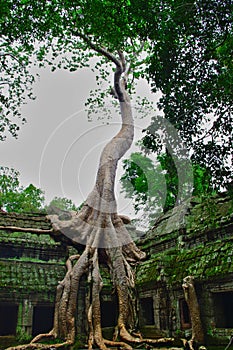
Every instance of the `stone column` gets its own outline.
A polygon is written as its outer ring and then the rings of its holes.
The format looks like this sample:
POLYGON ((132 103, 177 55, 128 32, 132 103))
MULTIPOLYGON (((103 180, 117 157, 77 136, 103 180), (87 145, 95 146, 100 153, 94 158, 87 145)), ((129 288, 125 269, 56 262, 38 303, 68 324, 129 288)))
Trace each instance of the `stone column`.
POLYGON ((33 306, 30 300, 29 299, 25 299, 20 303, 18 311, 17 334, 19 334, 32 335, 32 331, 33 315, 33 306))

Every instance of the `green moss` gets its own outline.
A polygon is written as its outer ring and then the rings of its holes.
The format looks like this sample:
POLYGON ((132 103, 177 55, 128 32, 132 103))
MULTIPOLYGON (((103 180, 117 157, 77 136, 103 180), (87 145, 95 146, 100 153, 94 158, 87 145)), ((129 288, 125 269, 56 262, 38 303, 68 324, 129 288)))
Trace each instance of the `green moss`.
POLYGON ((205 246, 201 245, 192 249, 167 251, 161 254, 154 255, 148 260, 140 264, 137 269, 137 277, 136 282, 138 286, 145 284, 157 283, 165 278, 168 283, 180 283, 185 276, 192 275, 199 279, 207 279, 219 276, 223 276, 229 273, 233 272, 233 255, 232 248, 233 238, 229 238, 228 240, 219 242, 219 241, 206 244, 205 246))
POLYGON ((227 223, 231 219, 233 206, 233 201, 228 197, 222 197, 214 196, 206 199, 201 203, 193 207, 190 215, 186 216, 186 226, 187 234, 192 236, 198 233, 208 230, 215 229, 221 227, 223 223, 227 223))
POLYGON ((18 318, 17 322, 16 335, 19 336, 21 335, 22 330, 21 326, 18 326, 22 324, 23 310, 23 306, 21 302, 18 306, 18 318))
POLYGON ((15 289, 20 290, 25 290, 28 292, 34 291, 39 292, 46 292, 50 291, 54 292, 56 286, 59 280, 63 279, 65 272, 65 267, 66 266, 52 263, 39 262, 41 263, 35 262, 34 263, 18 260, 20 261, 0 261, 0 270, 1 272, 0 287, 8 288, 10 291, 15 289))
POLYGON ((57 259, 52 259, 47 261, 36 258, 30 257, 25 256, 18 258, 17 257, 5 259, 1 259, 1 261, 7 261, 11 262, 12 261, 21 262, 38 263, 47 265, 50 264, 54 265, 55 264, 64 266, 64 262, 60 261, 55 260, 57 259))
POLYGON ((1 229, 0 242, 3 243, 8 243, 12 242, 14 245, 18 244, 22 245, 22 244, 26 247, 35 246, 33 245, 40 246, 60 246, 61 244, 60 242, 56 242, 50 235, 46 234, 41 234, 39 235, 30 233, 20 232, 12 232, 10 233, 6 231, 2 230, 1 229))

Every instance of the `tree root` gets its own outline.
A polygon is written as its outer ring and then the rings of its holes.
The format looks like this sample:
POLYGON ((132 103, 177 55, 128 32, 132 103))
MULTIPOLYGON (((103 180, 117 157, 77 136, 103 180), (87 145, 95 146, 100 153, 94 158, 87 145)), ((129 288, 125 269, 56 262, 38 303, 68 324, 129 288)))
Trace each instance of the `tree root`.
POLYGON ((121 349, 128 350, 132 350, 133 348, 128 344, 124 342, 120 341, 113 341, 105 339, 103 339, 105 345, 107 345, 113 347, 120 347, 121 349))
POLYGON ((150 339, 139 337, 132 336, 126 329, 124 325, 122 325, 120 330, 120 334, 119 334, 121 339, 127 342, 135 344, 143 344, 141 343, 150 344, 154 344, 152 345, 159 344, 171 344, 174 342, 174 338, 165 338, 167 337, 156 339, 150 339))
POLYGON ((73 344, 68 341, 61 343, 48 344, 38 343, 32 343, 32 342, 28 344, 15 346, 16 347, 9 347, 5 350, 25 350, 42 349, 50 350, 53 349, 63 348, 66 346, 71 345, 73 344))
POLYGON ((196 344, 203 344, 204 342, 204 333, 201 318, 200 312, 200 308, 195 288, 194 282, 194 278, 192 276, 188 276, 183 279, 183 283, 182 285, 184 292, 185 299, 188 305, 191 319, 192 329, 192 337, 190 341, 189 342, 189 349, 194 350, 196 346, 196 344))
POLYGON ((8 348, 7 350, 53 349, 60 348, 71 345, 75 342, 75 327, 76 307, 79 283, 83 274, 87 274, 89 287, 86 302, 88 326, 88 349, 91 350, 95 344, 99 349, 105 350, 109 347, 118 347, 128 350, 132 349, 132 346, 126 343, 135 344, 139 344, 143 343, 150 344, 165 344, 173 342, 173 338, 153 339, 145 339, 130 335, 126 328, 129 323, 133 324, 135 314, 130 307, 134 285, 134 276, 130 265, 127 261, 124 252, 131 250, 131 256, 133 256, 134 245, 131 245, 124 250, 122 247, 118 247, 110 249, 105 249, 106 262, 109 267, 115 289, 118 297, 119 311, 118 323, 116 329, 115 339, 111 340, 104 339, 102 335, 101 322, 101 305, 99 296, 103 285, 99 267, 99 250, 88 245, 81 255, 74 255, 69 257, 66 263, 67 271, 63 280, 58 284, 55 305, 54 322, 53 329, 48 333, 38 335, 28 344, 8 348), (56 339, 56 338, 64 339, 64 342, 51 344, 39 343, 47 339, 56 339))
POLYGON ((45 349, 60 348, 74 344, 76 333, 75 321, 76 317, 77 299, 81 277, 86 274, 87 278, 88 292, 86 298, 86 310, 88 325, 88 350, 90 350, 95 346, 102 350, 106 350, 109 347, 119 347, 123 349, 129 350, 137 344, 146 344, 150 345, 167 344, 172 345, 174 338, 150 339, 144 339, 139 336, 134 336, 129 333, 127 329, 135 329, 136 324, 135 291, 135 279, 131 264, 134 264, 145 257, 145 254, 140 251, 132 241, 126 245, 122 245, 121 239, 122 235, 126 236, 124 224, 116 214, 100 213, 95 213, 96 222, 99 224, 95 225, 88 238, 88 243, 81 255, 73 255, 69 257, 66 263, 67 272, 63 280, 58 283, 55 304, 54 321, 53 328, 49 333, 36 336, 29 344, 8 348, 10 350, 45 349), (101 309, 100 294, 103 284, 100 271, 99 261, 110 269, 109 270, 113 284, 114 290, 118 299, 118 306, 119 314, 115 334, 112 340, 103 339, 101 324, 101 309), (98 249, 98 242, 101 238, 103 223, 108 234, 108 242, 107 247, 98 249), (50 345, 39 342, 50 338, 55 338, 63 339, 65 342, 50 345))

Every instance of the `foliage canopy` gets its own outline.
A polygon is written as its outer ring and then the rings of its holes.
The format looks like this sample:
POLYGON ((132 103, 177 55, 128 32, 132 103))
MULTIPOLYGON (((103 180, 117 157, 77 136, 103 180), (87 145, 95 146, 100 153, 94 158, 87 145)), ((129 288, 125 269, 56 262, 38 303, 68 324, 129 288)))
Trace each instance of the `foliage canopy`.
MULTIPOLYGON (((179 179, 175 163, 172 157, 169 153, 165 153, 158 156, 156 163, 141 153, 137 152, 130 155, 130 158, 123 161, 124 173, 121 178, 122 188, 126 198, 129 198, 133 200, 134 209, 136 213, 141 212, 143 220, 147 224, 149 222, 153 225, 155 218, 172 208, 179 203, 178 195, 179 179)), ((211 177, 206 168, 204 168, 197 164, 192 164, 193 178, 193 189, 192 194, 200 198, 212 195, 215 193, 211 185, 211 177)))
POLYGON ((45 210, 49 211, 51 209, 49 208, 55 207, 62 210, 67 211, 72 211, 70 210, 77 211, 80 209, 72 202, 72 200, 63 197, 59 197, 55 196, 50 202, 48 206, 45 207, 45 210))
MULTIPOLYGON (((213 177, 213 185, 217 188, 229 186, 232 176, 232 144, 233 80, 233 63, 232 59, 233 49, 233 5, 231 0, 222 1, 218 0, 214 1, 201 0, 193 1, 160 1, 157 22, 152 11, 148 11, 146 32, 151 42, 151 50, 148 60, 147 73, 151 82, 153 92, 159 90, 163 93, 158 105, 166 118, 176 128, 188 147, 192 152, 192 161, 208 168, 213 177)), ((153 152, 159 150, 154 132, 156 120, 152 119, 152 123, 147 129, 143 141, 145 147, 153 152)))
MULTIPOLYGON (((132 81, 127 82, 130 88, 134 79, 147 78, 151 85, 153 91, 162 91, 162 96, 157 106, 177 130, 191 151, 193 161, 210 169, 217 187, 229 184, 231 176, 230 156, 232 152, 233 65, 232 61, 233 45, 232 25, 233 21, 233 1, 183 0, 176 1, 170 0, 155 1, 125 0, 114 2, 108 0, 50 1, 7 0, 0 2, 1 14, 1 30, 2 36, 0 57, 4 76, 1 82, 3 123, 0 130, 3 139, 7 128, 15 137, 18 128, 15 118, 20 115, 19 107, 23 103, 26 91, 31 97, 30 84, 35 78, 28 72, 32 62, 40 62, 39 66, 50 65, 52 70, 63 68, 74 71, 81 67, 88 66, 92 56, 97 54, 98 60, 95 67, 97 71, 97 83, 101 85, 101 79, 108 81, 107 60, 100 48, 104 48, 113 55, 122 50, 131 62, 132 81), (143 42, 144 58, 138 58, 136 54, 142 47, 143 42)), ((146 134, 143 139, 144 145, 153 152, 158 150, 158 144, 154 132, 154 125, 157 121, 152 119, 151 125, 145 130, 146 134)), ((100 85, 98 97, 89 99, 90 104, 102 102, 104 95, 100 85)))
POLYGON ((0 208, 8 212, 15 212, 19 213, 26 212, 39 212, 43 209, 44 199, 44 194, 42 190, 38 188, 31 184, 24 188, 19 181, 19 172, 11 168, 1 166, 0 169, 0 208))

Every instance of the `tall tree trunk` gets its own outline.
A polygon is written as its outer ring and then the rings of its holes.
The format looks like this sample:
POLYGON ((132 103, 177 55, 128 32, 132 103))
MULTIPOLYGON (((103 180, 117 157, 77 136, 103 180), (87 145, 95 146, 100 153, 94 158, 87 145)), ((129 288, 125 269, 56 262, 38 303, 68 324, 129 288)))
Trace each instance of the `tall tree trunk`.
MULTIPOLYGON (((54 344, 55 348, 61 347, 65 344, 72 344, 75 340, 75 324, 77 297, 80 280, 83 274, 87 275, 90 282, 87 300, 87 317, 89 328, 88 348, 92 349, 93 344, 104 350, 109 346, 119 346, 126 349, 132 348, 124 342, 137 343, 167 343, 173 340, 169 338, 157 339, 144 339, 130 335, 127 329, 129 325, 129 320, 132 320, 131 294, 134 287, 134 279, 129 262, 145 259, 145 254, 137 248, 126 229, 121 216, 117 214, 117 208, 114 190, 116 170, 118 162, 132 144, 134 133, 134 129, 130 99, 126 91, 126 85, 127 73, 123 55, 119 51, 119 61, 104 50, 98 50, 116 63, 116 69, 114 82, 115 94, 119 101, 122 121, 122 125, 120 131, 104 148, 101 155, 94 188, 87 198, 80 212, 72 212, 69 220, 61 221, 57 215, 50 215, 54 230, 61 232, 76 242, 84 244, 86 248, 80 257, 74 256, 69 258, 67 264, 67 273, 63 281, 58 284, 55 308, 54 326, 50 333, 36 336, 28 347, 35 348, 37 343, 39 348, 46 348, 46 346, 38 343, 41 338, 48 337, 62 337, 66 343, 54 344), (99 296, 102 286, 101 276, 99 268, 100 247, 104 253, 105 263, 112 275, 113 285, 118 297, 119 313, 114 341, 103 339, 101 327, 101 309, 99 296), (117 333, 123 341, 117 341, 117 333)), ((23 349, 22 346, 10 349, 23 349)))

